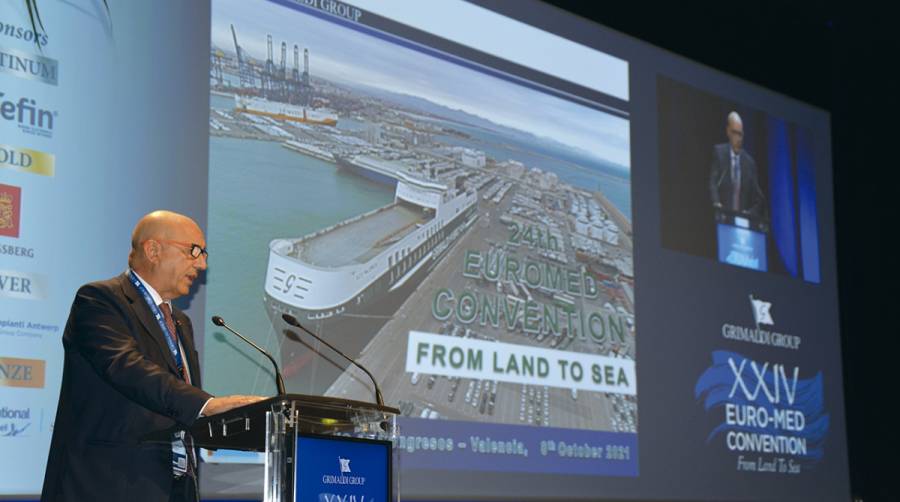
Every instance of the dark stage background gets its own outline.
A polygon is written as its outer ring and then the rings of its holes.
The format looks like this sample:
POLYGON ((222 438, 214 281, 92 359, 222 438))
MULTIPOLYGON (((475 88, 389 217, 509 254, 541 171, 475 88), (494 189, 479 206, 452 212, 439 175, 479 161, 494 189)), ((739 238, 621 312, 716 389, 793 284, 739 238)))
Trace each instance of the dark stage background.
POLYGON ((845 2, 840 5, 817 2, 685 2, 669 3, 634 1, 622 4, 553 0, 551 4, 699 62, 828 110, 831 114, 841 329, 852 493, 866 501, 900 501, 900 489, 896 480, 899 425, 891 410, 896 399, 894 363, 900 345, 892 313, 897 307, 898 268, 895 262, 897 196, 900 180, 896 149, 899 80, 894 67, 898 46, 893 20, 871 4, 845 2))

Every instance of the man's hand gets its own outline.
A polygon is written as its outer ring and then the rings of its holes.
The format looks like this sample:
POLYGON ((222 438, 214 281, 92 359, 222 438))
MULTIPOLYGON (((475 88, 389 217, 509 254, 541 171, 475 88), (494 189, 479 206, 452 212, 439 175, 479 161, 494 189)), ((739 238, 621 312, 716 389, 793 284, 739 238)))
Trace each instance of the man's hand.
POLYGON ((247 405, 266 399, 267 398, 259 396, 237 395, 218 397, 209 400, 200 413, 204 416, 210 416, 225 412, 235 408, 247 405))

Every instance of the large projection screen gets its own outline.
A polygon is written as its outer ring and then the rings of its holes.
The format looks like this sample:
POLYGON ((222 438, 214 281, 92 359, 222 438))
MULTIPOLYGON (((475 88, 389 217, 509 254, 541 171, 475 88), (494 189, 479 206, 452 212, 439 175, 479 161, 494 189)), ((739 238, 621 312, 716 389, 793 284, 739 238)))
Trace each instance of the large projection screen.
MULTIPOLYGON (((183 301, 200 339, 204 387, 214 394, 275 394, 273 373, 267 360, 207 320, 215 314, 271 352, 283 368, 288 392, 373 400, 373 388, 367 376, 304 334, 292 334, 280 316, 288 313, 372 370, 388 403, 400 409, 401 497, 410 500, 846 500, 849 490, 838 320, 829 114, 537 2, 215 0, 185 8, 177 3, 92 10, 60 3, 42 11, 50 36, 39 55, 58 64, 57 83, 0 70, 1 107, 27 96, 57 115, 49 133, 3 111, 0 165, 2 316, 0 320, 0 446, 16 453, 47 450, 63 364, 59 339, 76 286, 122 272, 130 225, 144 212, 163 206, 192 214, 207 230, 210 265, 199 288, 183 301), (13 153, 30 151, 38 164, 55 154, 55 172, 35 172, 13 153), (89 112, 84 93, 97 97, 90 112, 97 134, 67 117, 89 112), (16 382, 14 367, 39 368, 41 384, 16 382), (86 52, 95 54, 90 70, 103 84, 74 71, 86 52), (98 221, 84 240, 77 221, 98 221), (145 119, 120 122, 123 110, 145 119), (166 30, 165 43, 145 22, 166 30), (63 241, 81 242, 64 254, 63 241)), ((261 455, 230 451, 204 452, 203 496, 258 498, 262 489, 261 455)), ((0 495, 35 495, 39 490, 46 453, 29 460, 28 475, 0 477, 0 495)), ((3 36, 0 49, 17 57, 37 52, 25 37, 3 36)), ((28 24, 24 8, 0 19, 13 35, 28 24)), ((0 460, 3 473, 25 471, 13 454, 0 460)))

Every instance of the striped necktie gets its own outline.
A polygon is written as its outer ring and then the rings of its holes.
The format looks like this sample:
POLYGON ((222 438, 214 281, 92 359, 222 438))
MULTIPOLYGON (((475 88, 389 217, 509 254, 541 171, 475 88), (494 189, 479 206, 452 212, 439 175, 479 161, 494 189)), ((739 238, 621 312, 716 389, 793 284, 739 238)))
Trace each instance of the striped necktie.
MULTIPOLYGON (((172 314, 170 305, 164 301, 160 306, 160 310, 162 311, 170 336, 176 347, 180 346, 179 345, 178 337, 176 328, 172 314)), ((178 368, 181 373, 183 380, 190 385, 190 377, 188 372, 185 367, 186 363, 185 355, 179 347, 179 351, 182 352, 182 362, 178 368)))

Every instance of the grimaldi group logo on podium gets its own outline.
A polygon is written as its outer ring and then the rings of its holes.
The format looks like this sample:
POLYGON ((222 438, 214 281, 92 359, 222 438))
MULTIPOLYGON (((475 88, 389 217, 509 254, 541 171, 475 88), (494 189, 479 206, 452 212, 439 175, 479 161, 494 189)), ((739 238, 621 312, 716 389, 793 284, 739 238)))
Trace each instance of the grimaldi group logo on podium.
POLYGON ((350 464, 350 459, 346 459, 339 457, 338 458, 340 466, 340 470, 341 474, 344 474, 351 473, 350 464))
POLYGON ((363 486, 366 482, 366 478, 363 476, 353 476, 350 466, 351 459, 338 456, 338 458, 339 469, 340 473, 336 475, 332 474, 323 474, 321 482, 322 481, 323 485, 356 485, 363 486))

